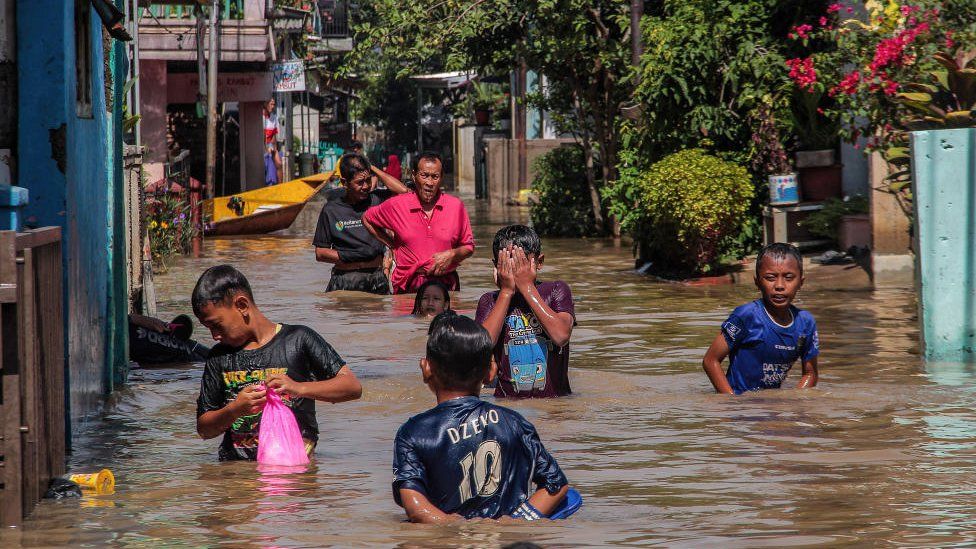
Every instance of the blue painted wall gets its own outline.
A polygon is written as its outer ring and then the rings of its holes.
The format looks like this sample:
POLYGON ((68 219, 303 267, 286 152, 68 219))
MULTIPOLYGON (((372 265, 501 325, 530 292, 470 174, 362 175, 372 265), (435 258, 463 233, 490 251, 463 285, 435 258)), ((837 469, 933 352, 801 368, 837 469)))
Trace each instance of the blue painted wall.
POLYGON ((916 245, 919 294, 919 313, 924 356, 929 361, 976 362, 976 128, 912 132, 912 158, 916 245))
MULTIPOLYGON (((117 297, 125 298, 116 292, 118 276, 125 283, 123 238, 112 238, 121 231, 122 189, 120 117, 106 111, 106 103, 101 24, 94 12, 90 12, 92 85, 92 117, 78 117, 76 108, 74 0, 18 0, 17 6, 19 113, 18 144, 18 184, 28 188, 32 199, 25 214, 28 225, 59 225, 64 227, 66 344, 69 391, 69 409, 74 425, 99 410, 105 394, 113 388, 115 363, 124 362, 125 340, 116 334, 125 331, 125 317, 118 314, 117 297), (122 255, 122 270, 117 267, 116 248, 122 255)), ((121 110, 121 102, 114 101, 113 111, 121 110)), ((112 83, 116 97, 121 82, 112 83)))

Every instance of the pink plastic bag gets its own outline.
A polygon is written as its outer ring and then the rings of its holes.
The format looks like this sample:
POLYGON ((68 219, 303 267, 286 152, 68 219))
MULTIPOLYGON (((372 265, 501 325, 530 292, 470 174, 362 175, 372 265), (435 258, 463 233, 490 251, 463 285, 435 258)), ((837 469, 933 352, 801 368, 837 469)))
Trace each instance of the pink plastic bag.
POLYGON ((297 422, 292 411, 282 401, 280 397, 274 390, 269 388, 267 392, 267 398, 259 425, 257 463, 269 465, 293 466, 309 464, 309 460, 297 422))

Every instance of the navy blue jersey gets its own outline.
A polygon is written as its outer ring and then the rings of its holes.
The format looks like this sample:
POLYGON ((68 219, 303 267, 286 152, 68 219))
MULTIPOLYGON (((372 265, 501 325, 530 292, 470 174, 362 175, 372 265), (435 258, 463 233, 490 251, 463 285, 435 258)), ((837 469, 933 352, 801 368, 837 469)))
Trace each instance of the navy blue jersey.
POLYGON ((393 490, 395 502, 402 506, 399 490, 404 487, 424 494, 431 503, 445 513, 462 515, 466 518, 497 518, 513 514, 520 504, 540 487, 554 494, 568 483, 556 461, 544 448, 533 425, 516 412, 470 396, 443 402, 434 408, 411 418, 399 429, 395 442, 393 470, 393 490))
POLYGON ((779 388, 797 359, 809 360, 819 354, 819 344, 816 323, 812 315, 791 305, 792 321, 787 327, 774 322, 765 309, 762 299, 737 307, 722 325, 722 332, 730 350, 729 358, 730 363, 726 376, 735 393, 767 388, 779 388))

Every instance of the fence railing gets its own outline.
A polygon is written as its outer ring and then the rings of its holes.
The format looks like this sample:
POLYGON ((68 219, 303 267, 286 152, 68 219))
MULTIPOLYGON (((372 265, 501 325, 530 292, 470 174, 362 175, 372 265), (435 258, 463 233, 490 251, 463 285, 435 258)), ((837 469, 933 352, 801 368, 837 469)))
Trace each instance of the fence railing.
MULTIPOLYGON (((161 19, 191 19, 195 17, 195 8, 190 5, 171 4, 159 3, 153 3, 148 9, 154 17, 161 19)), ((244 19, 244 4, 245 0, 221 0, 221 20, 237 20, 244 19)), ((206 14, 209 10, 209 8, 205 7, 203 9, 206 14)))
POLYGON ((41 498, 51 479, 64 474, 66 449, 65 430, 65 389, 61 231, 60 227, 49 227, 22 233, 0 230, 0 526, 18 525, 41 498))
POLYGON ((321 37, 326 38, 344 38, 349 36, 349 5, 347 0, 319 0, 315 12, 314 22, 316 34, 321 37))

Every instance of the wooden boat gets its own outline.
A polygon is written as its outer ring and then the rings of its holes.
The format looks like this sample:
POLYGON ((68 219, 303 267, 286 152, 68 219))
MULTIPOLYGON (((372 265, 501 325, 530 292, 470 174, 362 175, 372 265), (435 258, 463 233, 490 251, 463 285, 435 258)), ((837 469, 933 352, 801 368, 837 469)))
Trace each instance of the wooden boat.
POLYGON ((261 234, 289 228, 307 202, 325 186, 333 174, 329 173, 322 173, 232 195, 203 200, 204 234, 210 236, 261 234))

